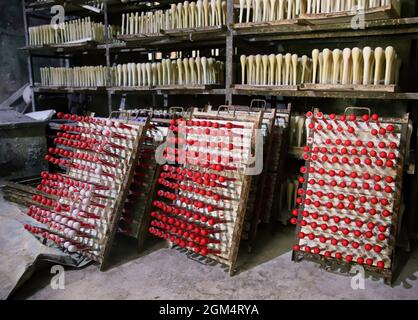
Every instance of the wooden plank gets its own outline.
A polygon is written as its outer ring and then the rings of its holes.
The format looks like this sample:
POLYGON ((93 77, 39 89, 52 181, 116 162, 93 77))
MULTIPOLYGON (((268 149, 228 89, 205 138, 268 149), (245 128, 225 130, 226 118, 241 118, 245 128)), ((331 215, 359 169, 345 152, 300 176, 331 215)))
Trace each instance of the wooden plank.
MULTIPOLYGON (((388 266, 386 256, 384 260, 386 264, 384 268, 379 268, 372 266, 362 265, 369 271, 382 275, 389 284, 393 279, 395 261, 396 239, 400 232, 401 212, 400 208, 401 196, 402 182, 405 165, 404 161, 405 157, 406 141, 409 115, 407 114, 402 118, 379 118, 379 124, 392 124, 400 128, 400 131, 396 130, 396 134, 395 141, 399 140, 399 145, 397 149, 398 153, 396 169, 390 169, 395 171, 394 191, 385 195, 391 205, 388 209, 391 213, 390 224, 390 228, 387 246, 390 252, 385 254, 390 260, 390 265, 388 266)), ((300 251, 293 251, 293 260, 297 262, 301 259, 308 259, 323 264, 331 268, 337 266, 343 266, 348 269, 357 262, 347 262, 330 257, 329 259, 321 254, 313 254, 300 251)), ((306 191, 308 187, 308 181, 310 178, 309 168, 313 165, 313 161, 307 160, 305 166, 307 170, 304 176, 304 182, 302 188, 306 191)), ((298 210, 299 211, 298 220, 303 219, 302 212, 309 209, 309 205, 302 201, 302 204, 298 210)), ((314 129, 312 130, 308 139, 311 145, 316 142, 314 129)), ((296 230, 297 236, 305 228, 298 224, 296 230)), ((299 244, 301 240, 296 236, 296 242, 299 244)), ((369 134, 366 130, 363 134, 369 134)), ((371 168, 370 174, 374 173, 371 168)), ((315 114, 319 111, 316 108, 315 114)))
POLYGON ((230 27, 233 29, 238 31, 241 30, 255 30, 260 28, 271 27, 276 27, 280 26, 281 27, 299 25, 303 25, 310 24, 310 23, 300 19, 286 19, 282 20, 269 21, 255 22, 251 22, 235 23, 230 27))
POLYGON ((37 85, 32 87, 33 91, 37 93, 47 92, 56 93, 70 93, 85 92, 89 92, 91 93, 96 92, 101 92, 105 90, 107 88, 103 87, 65 87, 45 86, 39 86, 37 85))
POLYGON ((296 91, 298 90, 298 86, 288 85, 282 85, 278 86, 270 85, 258 85, 237 84, 233 85, 233 88, 237 90, 246 90, 267 91, 271 90, 284 91, 296 91))
MULTIPOLYGON (((232 250, 230 257, 230 264, 229 273, 232 277, 236 272, 236 266, 239 249, 241 237, 241 233, 243 228, 243 222, 245 218, 246 210, 246 205, 248 196, 250 191, 252 181, 252 177, 248 175, 244 177, 244 185, 242 194, 240 200, 239 207, 237 213, 237 219, 232 239, 233 246, 231 250, 232 250)), ((253 130, 260 129, 263 117, 263 111, 259 112, 257 121, 254 123, 253 130)), ((253 133, 254 136, 254 130, 253 133)))
POLYGON ((140 130, 138 130, 136 139, 129 164, 129 168, 125 174, 123 181, 121 185, 121 192, 117 200, 108 231, 107 241, 105 241, 104 247, 103 258, 100 269, 102 271, 106 270, 109 266, 109 257, 112 246, 113 240, 116 234, 117 229, 117 225, 120 220, 121 215, 124 204, 129 191, 129 188, 132 183, 133 175, 134 177, 135 166, 138 162, 139 155, 138 150, 144 139, 145 128, 149 126, 149 118, 147 118, 146 122, 142 125, 140 130))
POLYGON ((322 39, 327 38, 350 37, 381 36, 399 34, 404 35, 418 33, 418 17, 412 17, 410 18, 403 18, 376 20, 365 21, 365 29, 356 30, 352 28, 350 24, 344 23, 339 23, 312 25, 283 25, 253 28, 239 29, 234 31, 237 36, 246 36, 251 41, 287 40, 310 39, 322 39))
POLYGON ((188 85, 172 85, 156 86, 155 89, 158 90, 164 91, 167 90, 181 90, 185 91, 190 90, 202 90, 200 91, 215 89, 215 88, 219 88, 222 86, 219 84, 214 84, 200 85, 198 84, 194 85, 190 84, 188 85))
POLYGON ((117 39, 120 40, 128 42, 143 42, 159 40, 165 37, 164 33, 160 32, 160 33, 147 34, 143 34, 123 35, 119 35, 118 34, 117 39))
POLYGON ((346 92, 344 91, 358 92, 362 91, 367 92, 387 92, 391 93, 396 92, 400 89, 395 85, 354 85, 332 84, 317 84, 306 83, 299 85, 300 90, 323 91, 331 91, 346 92))
POLYGON ((188 36, 193 33, 193 36, 198 35, 210 35, 211 37, 217 34, 221 34, 220 35, 224 33, 227 27, 220 25, 217 26, 212 26, 193 28, 186 28, 170 30, 164 30, 163 33, 171 37, 181 37, 188 36))

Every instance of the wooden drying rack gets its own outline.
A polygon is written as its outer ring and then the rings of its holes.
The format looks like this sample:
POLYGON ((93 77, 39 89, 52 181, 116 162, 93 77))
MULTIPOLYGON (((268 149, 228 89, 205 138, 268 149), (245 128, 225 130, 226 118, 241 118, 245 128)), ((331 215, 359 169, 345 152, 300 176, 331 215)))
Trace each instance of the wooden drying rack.
MULTIPOLYGON (((392 248, 391 261, 391 268, 380 269, 376 267, 363 264, 362 267, 367 271, 383 277, 386 284, 392 285, 396 275, 399 271, 399 266, 396 255, 396 239, 400 232, 400 222, 402 221, 401 200, 402 196, 401 194, 406 152, 409 118, 409 114, 405 114, 403 118, 380 118, 378 123, 386 123, 397 124, 401 126, 399 152, 400 158, 395 181, 396 189, 394 196, 393 212, 392 216, 396 218, 392 222, 392 229, 390 234, 391 240, 389 244, 392 248)), ((355 262, 350 263, 332 258, 328 258, 322 255, 292 250, 292 261, 297 262, 304 260, 311 261, 317 263, 323 268, 328 271, 339 270, 339 273, 349 273, 350 269, 353 265, 359 265, 355 262)), ((308 182, 309 169, 311 164, 311 160, 307 160, 305 166, 307 169, 303 176, 305 180, 301 188, 306 190, 308 182)), ((305 207, 304 202, 299 208, 298 220, 302 219, 302 213, 305 207)), ((296 242, 300 240, 296 237, 301 230, 301 225, 297 224, 295 236, 296 242)), ((308 139, 313 141, 314 134, 314 130, 311 130, 308 139)), ((318 113, 319 109, 314 109, 314 115, 318 113)))

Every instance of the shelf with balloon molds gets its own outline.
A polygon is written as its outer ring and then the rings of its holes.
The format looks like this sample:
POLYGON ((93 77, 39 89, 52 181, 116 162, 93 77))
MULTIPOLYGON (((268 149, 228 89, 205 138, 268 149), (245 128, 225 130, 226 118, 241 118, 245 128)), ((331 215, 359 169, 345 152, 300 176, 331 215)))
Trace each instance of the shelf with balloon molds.
POLYGON ((360 99, 393 100, 418 100, 418 92, 396 92, 395 87, 386 88, 383 85, 381 89, 378 85, 374 90, 369 90, 363 86, 356 87, 350 86, 342 90, 342 88, 337 89, 335 88, 324 88, 325 85, 310 85, 298 86, 299 90, 294 88, 291 90, 284 86, 269 86, 247 85, 233 85, 232 89, 233 95, 261 95, 276 96, 295 97, 318 98, 343 98, 351 99, 356 98, 360 99))
POLYGON ((316 39, 321 40, 327 38, 360 37, 395 35, 400 36, 405 35, 409 35, 418 33, 418 17, 409 17, 407 18, 398 18, 364 21, 364 29, 353 29, 350 24, 334 22, 325 24, 315 24, 309 23, 305 20, 285 20, 277 22, 246 23, 238 24, 231 25, 235 36, 243 37, 252 42, 259 41, 288 40, 293 40, 316 39))

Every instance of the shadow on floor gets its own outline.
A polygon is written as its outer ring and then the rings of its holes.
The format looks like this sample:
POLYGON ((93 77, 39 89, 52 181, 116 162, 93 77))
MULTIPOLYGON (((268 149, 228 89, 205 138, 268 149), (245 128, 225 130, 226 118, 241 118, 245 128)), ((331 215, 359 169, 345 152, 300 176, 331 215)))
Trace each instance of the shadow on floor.
POLYGON ((166 242, 160 239, 156 238, 146 235, 144 243, 143 250, 140 252, 137 251, 137 240, 123 235, 117 235, 115 238, 115 242, 110 254, 109 263, 109 269, 113 269, 133 260, 140 258, 149 254, 153 252, 167 247, 166 242))
POLYGON ((406 289, 410 289, 414 286, 412 283, 418 280, 416 274, 418 270, 418 247, 415 246, 414 250, 410 253, 403 253, 401 252, 398 256, 397 260, 399 265, 398 267, 399 269, 397 273, 395 273, 395 280, 392 287, 402 286, 406 289))
MULTIPOLYGON (((111 251, 108 270, 118 267, 128 262, 139 258, 167 246, 164 241, 157 241, 160 239, 147 238, 145 242, 144 249, 142 252, 138 253, 136 249, 136 240, 122 235, 117 235, 115 239, 115 244, 111 251)), ((14 300, 26 299, 34 295, 38 291, 50 285, 53 274, 50 273, 51 267, 55 264, 46 262, 39 266, 30 279, 23 284, 13 292, 9 299, 14 300)), ((65 271, 78 270, 83 269, 93 264, 96 269, 97 267, 97 272, 100 272, 98 263, 91 263, 82 268, 77 268, 65 267, 65 271)))
POLYGON ((286 226, 279 224, 272 226, 260 224, 256 241, 250 253, 248 249, 248 243, 242 240, 237 263, 237 274, 247 271, 257 266, 267 262, 292 250, 292 246, 294 245, 294 226, 290 225, 286 226))

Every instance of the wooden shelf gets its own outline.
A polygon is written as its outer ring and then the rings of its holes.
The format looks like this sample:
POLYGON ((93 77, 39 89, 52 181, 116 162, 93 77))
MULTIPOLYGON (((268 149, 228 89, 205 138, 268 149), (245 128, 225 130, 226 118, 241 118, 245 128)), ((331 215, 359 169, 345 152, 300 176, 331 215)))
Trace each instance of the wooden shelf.
MULTIPOLYGON (((222 26, 174 30, 163 30, 159 33, 151 36, 126 35, 117 37, 120 41, 107 44, 90 42, 83 43, 22 48, 31 56, 40 55, 62 57, 87 53, 102 54, 106 57, 106 65, 110 66, 114 63, 116 54, 127 54, 122 60, 132 56, 135 52, 171 50, 176 51, 206 49, 225 45, 225 86, 184 87, 180 86, 140 88, 118 88, 114 87, 90 88, 70 88, 33 86, 34 93, 74 93, 83 92, 108 94, 108 110, 112 110, 111 94, 122 94, 193 95, 197 94, 224 95, 227 102, 235 95, 276 96, 308 98, 361 99, 392 100, 418 100, 418 92, 397 92, 397 88, 351 88, 347 89, 314 87, 304 86, 280 88, 270 86, 256 87, 258 86, 242 87, 233 85, 235 47, 240 45, 240 40, 247 41, 249 46, 256 46, 251 42, 286 41, 297 43, 321 41, 328 38, 330 42, 337 41, 350 41, 350 38, 385 37, 389 39, 406 38, 416 38, 418 33, 418 17, 406 18, 386 18, 395 15, 387 8, 366 14, 365 29, 354 30, 347 21, 350 17, 346 14, 337 14, 332 17, 325 15, 317 19, 307 16, 292 20, 239 24, 233 22, 238 2, 227 1, 226 26, 222 26)), ((105 24, 110 23, 109 19, 125 12, 145 11, 169 7, 173 0, 165 0, 149 3, 138 0, 131 0, 122 4, 120 0, 109 0, 102 11, 105 24)), ((25 29, 29 26, 27 19, 30 12, 34 15, 49 17, 48 9, 54 5, 64 5, 67 14, 74 16, 91 14, 91 11, 81 6, 87 0, 47 0, 41 3, 25 4, 25 29)), ((28 64, 31 74, 32 84, 34 76, 32 59, 28 59, 28 64)), ((36 104, 32 109, 36 111, 36 104)))
POLYGON ((102 93, 106 92, 106 87, 62 87, 42 86, 34 86, 32 88, 35 93, 80 93, 84 92, 93 93, 102 93))
MULTIPOLYGON (((84 11, 84 13, 93 14, 104 14, 103 10, 94 9, 89 5, 87 4, 88 0, 48 0, 41 2, 37 2, 35 1, 25 6, 25 9, 27 13, 37 12, 42 11, 48 11, 52 6, 59 5, 64 6, 66 14, 75 12, 80 11, 84 11), (93 9, 88 10, 87 7, 91 7, 93 9)), ((109 0, 110 3, 117 3, 116 0, 109 0)))
POLYGON ((363 99, 393 100, 418 100, 418 92, 403 93, 401 92, 389 92, 367 91, 327 91, 305 90, 286 90, 270 88, 266 88, 262 86, 247 86, 237 85, 232 88, 232 93, 235 95, 259 95, 276 96, 295 97, 318 98, 330 98, 363 99))
POLYGON ((40 54, 65 54, 78 53, 86 51, 102 51, 106 49, 105 44, 100 43, 93 41, 87 40, 89 41, 85 41, 76 43, 69 43, 48 45, 38 46, 27 46, 18 49, 25 50, 35 55, 40 54))
POLYGON ((171 85, 167 86, 163 86, 131 87, 108 87, 107 89, 109 93, 114 94, 134 93, 137 94, 150 94, 150 93, 159 95, 164 94, 202 94, 225 95, 225 89, 218 85, 186 85, 188 86, 180 85, 171 85))
POLYGON ((251 41, 295 40, 312 39, 317 39, 349 37, 358 37, 381 36, 407 34, 409 35, 418 33, 418 17, 389 19, 365 21, 365 29, 354 30, 349 23, 340 23, 318 24, 320 25, 311 24, 305 20, 288 20, 281 23, 259 23, 235 24, 230 27, 234 30, 234 35, 244 37, 251 41))
MULTIPOLYGON (((154 2, 149 2, 141 0, 130 0, 123 4, 120 0, 108 0, 108 11, 114 13, 119 13, 132 11, 137 10, 147 10, 161 8, 168 4, 173 3, 173 0, 161 0, 154 2)), ((67 12, 72 12, 82 10, 84 9, 80 6, 85 4, 90 0, 46 0, 39 3, 35 1, 31 3, 26 5, 26 11, 30 12, 46 10, 55 5, 61 5, 65 6, 67 12)))
POLYGON ((138 48, 151 49, 166 48, 175 46, 177 48, 185 47, 190 48, 190 44, 198 45, 200 46, 204 45, 205 47, 215 45, 224 44, 226 40, 226 26, 210 26, 212 27, 193 28, 170 30, 162 30, 158 33, 150 34, 120 35, 118 36, 118 40, 125 42, 121 44, 110 45, 111 50, 129 51, 129 50, 138 48))

